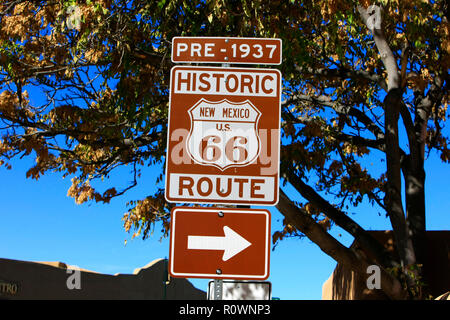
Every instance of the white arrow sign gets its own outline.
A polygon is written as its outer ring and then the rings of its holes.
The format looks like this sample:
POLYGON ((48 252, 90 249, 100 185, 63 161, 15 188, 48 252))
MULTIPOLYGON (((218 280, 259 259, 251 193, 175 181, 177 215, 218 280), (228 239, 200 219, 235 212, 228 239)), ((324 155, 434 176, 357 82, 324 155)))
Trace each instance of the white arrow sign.
POLYGON ((205 250, 225 250, 222 258, 223 262, 228 260, 251 245, 251 243, 227 226, 223 226, 224 236, 188 236, 188 249, 205 250))

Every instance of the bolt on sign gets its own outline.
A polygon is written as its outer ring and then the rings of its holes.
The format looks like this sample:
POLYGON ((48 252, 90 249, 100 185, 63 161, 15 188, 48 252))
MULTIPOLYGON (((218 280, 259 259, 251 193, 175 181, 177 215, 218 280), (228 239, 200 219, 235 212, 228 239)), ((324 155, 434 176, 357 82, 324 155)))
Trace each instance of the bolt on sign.
POLYGON ((171 71, 169 122, 166 167, 166 182, 165 197, 168 202, 179 202, 254 205, 274 205, 278 202, 281 82, 281 73, 277 70, 265 69, 174 66, 171 71))
POLYGON ((172 277, 195 278, 231 279, 252 280, 264 280, 268 278, 269 274, 270 242, 270 212, 262 209, 209 208, 175 207, 171 213, 170 247, 169 262, 169 271, 172 277))
POLYGON ((277 65, 281 64, 281 39, 271 38, 238 38, 216 37, 174 37, 172 41, 172 62, 182 62, 211 63, 255 64, 268 64, 277 65))

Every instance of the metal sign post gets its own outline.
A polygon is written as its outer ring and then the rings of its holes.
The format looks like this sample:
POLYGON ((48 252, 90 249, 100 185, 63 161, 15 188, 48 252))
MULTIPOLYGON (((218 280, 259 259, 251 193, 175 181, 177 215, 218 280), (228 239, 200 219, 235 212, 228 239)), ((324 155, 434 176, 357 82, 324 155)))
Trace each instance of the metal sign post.
POLYGON ((216 282, 211 280, 208 284, 207 296, 207 300, 272 300, 272 293, 271 282, 265 281, 247 281, 227 280, 223 280, 221 283, 222 288, 216 288, 216 282), (223 294, 216 294, 216 289, 220 291, 221 290, 223 294))
POLYGON ((223 294, 223 280, 219 279, 214 279, 214 300, 222 300, 223 294))

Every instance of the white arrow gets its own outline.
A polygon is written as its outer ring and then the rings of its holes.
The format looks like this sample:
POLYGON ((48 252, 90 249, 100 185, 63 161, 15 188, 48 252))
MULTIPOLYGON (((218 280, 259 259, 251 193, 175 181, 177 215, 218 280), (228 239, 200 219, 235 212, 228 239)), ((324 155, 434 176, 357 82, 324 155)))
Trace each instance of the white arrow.
POLYGON ((223 226, 224 236, 188 236, 188 249, 207 250, 225 250, 222 258, 223 262, 228 260, 251 245, 251 243, 227 226, 223 226))

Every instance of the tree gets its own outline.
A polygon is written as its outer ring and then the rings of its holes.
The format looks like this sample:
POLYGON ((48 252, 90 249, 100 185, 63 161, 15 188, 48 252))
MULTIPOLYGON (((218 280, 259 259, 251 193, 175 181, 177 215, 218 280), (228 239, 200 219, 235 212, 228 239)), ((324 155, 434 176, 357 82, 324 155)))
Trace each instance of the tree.
MULTIPOLYGON (((449 162, 450 154, 443 131, 446 118, 448 98, 449 37, 448 6, 444 1, 282 1, 187 1, 176 0, 144 1, 11 1, 0 1, 0 117, 2 121, 0 147, 0 163, 8 169, 15 157, 33 156, 37 164, 26 172, 27 177, 35 179, 50 171, 62 172, 66 176, 74 176, 68 193, 78 204, 87 201, 107 202, 138 185, 141 170, 150 164, 164 164, 167 115, 171 40, 173 36, 215 36, 278 37, 283 40, 283 63, 280 67, 283 75, 282 130, 283 138, 281 167, 282 181, 294 187, 301 195, 302 199, 290 199, 282 190, 278 209, 284 216, 284 228, 273 234, 275 243, 287 236, 306 236, 337 261, 363 273, 374 262, 381 267, 381 288, 389 298, 424 297, 418 279, 423 275, 425 220, 425 176, 424 163, 429 153, 436 150, 445 164, 449 162), (398 257, 394 257, 346 213, 363 201, 368 201, 389 217, 393 230, 398 257), (374 257, 371 261, 343 245, 327 231, 335 224, 348 232, 374 257), (132 182, 120 188, 113 186, 101 192, 101 183, 115 168, 130 165, 132 182), (365 165, 366 160, 375 158, 384 161, 386 167, 381 174, 365 165), (406 139, 400 137, 404 130, 406 139)), ((129 202, 130 209, 124 217, 124 227, 146 238, 156 222, 161 222, 164 236, 168 231, 171 205, 165 202, 162 189, 146 198, 129 202)))

